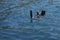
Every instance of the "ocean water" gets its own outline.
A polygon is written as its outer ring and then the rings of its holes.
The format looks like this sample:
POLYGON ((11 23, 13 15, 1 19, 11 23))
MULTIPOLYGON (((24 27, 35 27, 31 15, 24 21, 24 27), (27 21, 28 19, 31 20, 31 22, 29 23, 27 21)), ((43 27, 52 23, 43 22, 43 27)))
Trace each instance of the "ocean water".
POLYGON ((60 40, 60 0, 0 0, 0 40, 60 40), (33 16, 35 16, 37 11, 39 11, 41 13, 42 10, 45 10, 46 11, 46 15, 45 16, 35 20, 34 18, 32 23, 30 17, 29 12, 30 14, 30 12, 31 9, 33 12, 33 16))

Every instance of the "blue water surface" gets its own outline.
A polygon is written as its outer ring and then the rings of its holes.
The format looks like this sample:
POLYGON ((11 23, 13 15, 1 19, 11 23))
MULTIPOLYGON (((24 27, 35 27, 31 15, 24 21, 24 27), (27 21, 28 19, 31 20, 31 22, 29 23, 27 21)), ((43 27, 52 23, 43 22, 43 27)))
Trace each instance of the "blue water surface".
POLYGON ((0 3, 0 40, 60 40, 60 0, 1 0, 0 3), (30 14, 29 16, 30 10, 34 11, 33 12, 33 16, 36 15, 37 10, 38 11, 41 13, 42 10, 45 10, 46 11, 46 15, 45 16, 35 20, 34 18, 32 23, 29 21, 31 21, 30 18, 30 14))

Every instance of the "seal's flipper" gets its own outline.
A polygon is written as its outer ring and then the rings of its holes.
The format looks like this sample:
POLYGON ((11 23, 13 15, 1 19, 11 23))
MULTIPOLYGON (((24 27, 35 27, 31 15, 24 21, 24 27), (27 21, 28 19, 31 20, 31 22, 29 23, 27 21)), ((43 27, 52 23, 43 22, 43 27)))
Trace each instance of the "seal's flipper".
POLYGON ((33 18, 32 10, 30 10, 30 20, 32 23, 32 16, 33 18))
POLYGON ((31 20, 33 16, 32 14, 32 10, 30 10, 30 16, 31 20))

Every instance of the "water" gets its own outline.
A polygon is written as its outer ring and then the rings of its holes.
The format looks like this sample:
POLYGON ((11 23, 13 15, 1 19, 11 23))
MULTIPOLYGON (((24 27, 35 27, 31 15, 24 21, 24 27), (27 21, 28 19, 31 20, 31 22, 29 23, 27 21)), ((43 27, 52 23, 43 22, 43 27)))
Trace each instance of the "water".
POLYGON ((60 40, 60 0, 1 0, 0 3, 0 40, 60 40), (41 12, 42 10, 46 10, 46 15, 45 16, 40 18, 41 19, 33 20, 33 23, 30 22, 30 18, 29 13, 30 10, 33 10, 33 15, 37 15, 36 14, 37 11, 41 12))

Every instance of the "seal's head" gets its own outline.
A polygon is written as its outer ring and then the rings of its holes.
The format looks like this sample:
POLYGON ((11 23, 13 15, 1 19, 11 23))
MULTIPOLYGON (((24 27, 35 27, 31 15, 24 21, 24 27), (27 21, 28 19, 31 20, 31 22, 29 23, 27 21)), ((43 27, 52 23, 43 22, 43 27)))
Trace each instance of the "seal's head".
POLYGON ((44 10, 42 10, 41 15, 42 16, 44 16, 46 11, 44 10))

